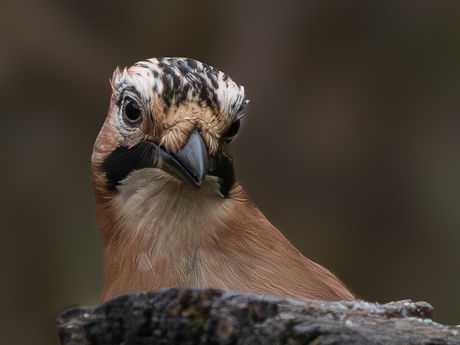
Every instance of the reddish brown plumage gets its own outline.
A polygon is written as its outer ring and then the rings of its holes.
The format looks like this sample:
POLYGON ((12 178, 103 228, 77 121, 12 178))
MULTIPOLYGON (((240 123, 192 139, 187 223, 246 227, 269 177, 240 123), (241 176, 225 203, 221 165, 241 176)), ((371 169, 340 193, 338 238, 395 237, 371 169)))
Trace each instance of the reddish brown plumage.
MULTIPOLYGON (((152 140, 167 147, 170 152, 181 149, 191 130, 198 130, 206 145, 211 158, 223 143, 223 135, 232 122, 227 119, 233 115, 224 111, 218 112, 207 105, 191 102, 167 108, 157 106, 162 100, 153 96, 145 97, 151 110, 164 112, 155 116, 154 125, 145 117, 146 124, 133 135, 123 133, 118 124, 117 83, 113 82, 114 92, 108 116, 96 142, 92 158, 93 178, 97 208, 97 220, 103 241, 105 278, 102 300, 121 294, 141 290, 153 290, 172 286, 208 287, 311 299, 336 300, 355 298, 341 281, 327 270, 303 256, 264 216, 248 199, 241 186, 235 182, 227 198, 219 193, 220 180, 214 176, 207 176, 199 188, 177 174, 171 174, 156 166, 134 171, 126 177, 116 190, 108 188, 108 181, 103 169, 104 159, 120 145, 132 146, 140 140, 152 140)), ((142 75, 137 67, 137 77, 152 78, 149 73, 142 75)), ((129 84, 136 87, 135 80, 129 84)), ((156 80, 147 80, 153 85, 156 80)))

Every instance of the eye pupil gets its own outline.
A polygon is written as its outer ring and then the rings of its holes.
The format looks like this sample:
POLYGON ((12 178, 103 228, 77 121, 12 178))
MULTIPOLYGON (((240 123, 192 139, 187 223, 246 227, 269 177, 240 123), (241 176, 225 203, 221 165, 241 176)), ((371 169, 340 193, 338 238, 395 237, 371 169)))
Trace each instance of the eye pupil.
POLYGON ((134 100, 130 98, 126 98, 124 104, 124 117, 127 123, 130 124, 137 124, 141 119, 141 110, 139 104, 134 100))
POLYGON ((236 120, 231 126, 227 132, 226 137, 227 142, 231 142, 232 140, 237 134, 240 128, 240 120, 236 120))

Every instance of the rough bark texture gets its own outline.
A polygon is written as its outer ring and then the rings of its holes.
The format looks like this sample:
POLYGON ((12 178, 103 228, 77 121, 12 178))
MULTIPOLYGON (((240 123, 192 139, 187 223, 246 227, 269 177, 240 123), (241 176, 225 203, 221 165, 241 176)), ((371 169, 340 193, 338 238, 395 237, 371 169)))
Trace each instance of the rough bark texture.
POLYGON ((208 289, 179 289, 173 288, 154 292, 136 293, 114 298, 94 308, 82 307, 71 309, 62 313, 58 319, 60 340, 62 345, 105 344, 248 344, 394 344, 460 344, 460 328, 453 326, 445 326, 432 321, 433 308, 426 302, 399 301, 382 305, 358 301, 329 302, 319 301, 305 301, 237 292, 226 292, 208 289))

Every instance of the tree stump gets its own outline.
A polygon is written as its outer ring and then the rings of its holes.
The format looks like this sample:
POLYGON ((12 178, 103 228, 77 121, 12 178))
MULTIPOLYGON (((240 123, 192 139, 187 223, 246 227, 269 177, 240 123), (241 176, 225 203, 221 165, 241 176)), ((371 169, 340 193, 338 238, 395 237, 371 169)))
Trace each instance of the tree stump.
POLYGON ((172 288, 157 291, 134 293, 114 298, 95 307, 79 307, 65 311, 57 318, 61 345, 168 344, 267 344, 271 345, 288 344, 460 344, 460 327, 442 325, 431 320, 433 309, 427 302, 414 302, 407 300, 380 305, 361 301, 349 301, 329 302, 312 300, 307 301, 241 292, 229 292, 211 289, 189 289, 172 288))

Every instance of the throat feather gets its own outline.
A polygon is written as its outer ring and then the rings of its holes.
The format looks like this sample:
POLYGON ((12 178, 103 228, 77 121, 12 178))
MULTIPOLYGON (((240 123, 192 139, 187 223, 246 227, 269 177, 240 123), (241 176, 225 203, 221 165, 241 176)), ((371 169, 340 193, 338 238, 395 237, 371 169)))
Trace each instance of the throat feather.
POLYGON ((205 248, 214 247, 219 241, 219 237, 225 233, 226 225, 223 221, 232 209, 232 199, 223 198, 219 191, 218 178, 208 176, 199 189, 170 175, 159 169, 151 168, 137 171, 128 176, 112 201, 112 214, 116 215, 111 239, 105 247, 106 265, 106 273, 118 276, 124 285, 128 279, 133 284, 149 285, 149 289, 157 287, 189 285, 203 280, 201 267, 200 252, 205 248), (122 264, 114 258, 122 256, 124 259, 122 264))

